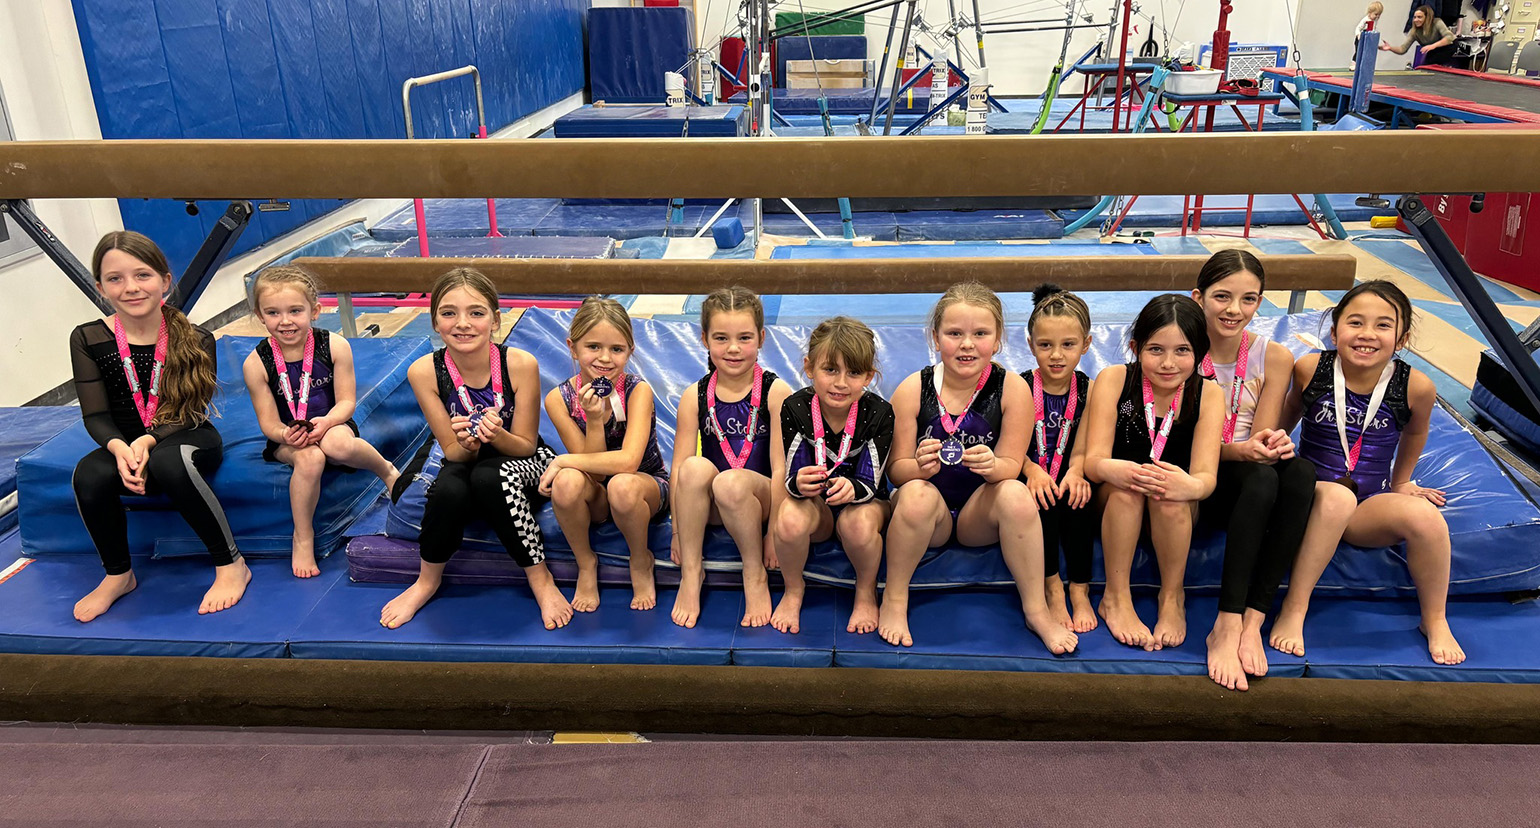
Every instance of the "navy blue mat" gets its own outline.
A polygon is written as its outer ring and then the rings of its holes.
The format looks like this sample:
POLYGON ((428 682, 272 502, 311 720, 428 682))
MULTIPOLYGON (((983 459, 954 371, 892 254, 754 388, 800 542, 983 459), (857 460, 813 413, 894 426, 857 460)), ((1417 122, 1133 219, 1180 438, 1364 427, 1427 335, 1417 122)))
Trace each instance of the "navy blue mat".
POLYGON ((683 210, 683 222, 667 223, 669 211, 666 206, 644 205, 563 205, 554 207, 533 230, 535 236, 605 236, 620 240, 662 235, 691 236, 711 214, 705 206, 686 205, 683 210))
MULTIPOLYGON (((223 337, 216 344, 221 382, 213 404, 219 415, 214 421, 224 440, 224 462, 208 480, 224 508, 238 547, 247 555, 289 555, 292 532, 288 491, 290 467, 260 458, 265 445, 241 375, 241 365, 258 339, 247 337, 223 337)), ((97 555, 78 513, 69 480, 78 461, 97 446, 79 421, 23 457, 18 465, 19 508, 24 547, 30 555, 79 554, 95 560, 97 555)), ((430 349, 425 338, 353 339, 357 388, 356 420, 363 436, 388 459, 402 465, 427 436, 427 428, 405 376, 407 365, 430 349)), ((335 469, 327 470, 314 522, 318 554, 324 554, 342 543, 344 529, 378 497, 384 485, 369 472, 345 474, 335 469)), ((205 555, 205 548, 178 514, 166 508, 164 499, 127 496, 130 547, 135 554, 205 555)))
POLYGON ((589 90, 594 101, 605 100, 611 103, 661 103, 665 100, 664 74, 687 64, 694 37, 693 17, 689 9, 674 7, 638 8, 589 8, 584 18, 586 24, 589 90))
POLYGON ((554 136, 558 138, 621 137, 671 138, 676 137, 732 137, 745 134, 745 107, 732 105, 671 107, 658 105, 652 106, 595 107, 587 106, 561 116, 553 124, 554 136))
POLYGON ((1479 600, 1450 600, 1447 610, 1451 628, 1467 655, 1467 662, 1449 668, 1432 664, 1424 637, 1419 630, 1419 615, 1415 601, 1330 600, 1313 602, 1305 627, 1307 674, 1319 678, 1502 682, 1540 682, 1540 604, 1530 601, 1514 605, 1498 598, 1479 600))
POLYGON ((1057 244, 919 244, 862 246, 839 243, 779 246, 771 254, 772 259, 873 259, 1000 257, 1157 255, 1148 245, 1126 244, 1103 244, 1096 242, 1071 242, 1057 244))
MULTIPOLYGON (((611 258, 614 248, 614 240, 607 237, 507 236, 498 237, 476 236, 468 237, 430 238, 429 256, 481 258, 489 257, 522 259, 537 258, 611 258)), ((418 238, 412 237, 383 252, 383 256, 393 258, 418 257, 420 253, 418 238)))
MULTIPOLYGON (((489 229, 486 199, 434 199, 424 200, 425 217, 429 238, 487 236, 489 229)), ((535 228, 562 200, 552 198, 535 199, 495 199, 495 204, 499 231, 505 236, 532 235, 535 228)), ((379 241, 400 242, 419 235, 416 223, 414 205, 409 204, 369 228, 371 235, 379 241)))
POLYGON ((898 223, 898 240, 902 242, 941 240, 1054 239, 1063 237, 1064 222, 1053 213, 1045 210, 983 211, 944 211, 920 210, 894 214, 898 223))
MULTIPOLYGON (((878 241, 898 241, 898 219, 892 212, 859 212, 853 214, 853 229, 856 235, 878 241)), ((769 234, 793 237, 810 237, 814 235, 803 221, 794 214, 764 212, 761 219, 764 232, 769 234)), ((843 239, 843 225, 839 214, 819 213, 805 214, 830 239, 843 239)), ((750 205, 741 205, 738 214, 746 229, 752 226, 752 210, 750 205)))
MULTIPOLYGON (((820 93, 825 97, 831 114, 864 116, 869 114, 877 90, 867 87, 851 89, 827 89, 823 90, 803 88, 775 88, 772 92, 772 102, 776 112, 788 115, 820 115, 819 101, 820 93)), ((917 84, 915 88, 899 97, 895 105, 895 113, 923 114, 929 110, 929 85, 917 84)), ((884 88, 876 125, 879 132, 885 117, 887 102, 887 89, 884 88)), ((727 101, 734 104, 745 103, 746 93, 740 92, 727 101)))
POLYGON ((22 456, 31 451, 65 428, 80 421, 80 412, 77 406, 29 406, 13 408, 0 408, 0 535, 8 532, 17 525, 17 463, 22 456))

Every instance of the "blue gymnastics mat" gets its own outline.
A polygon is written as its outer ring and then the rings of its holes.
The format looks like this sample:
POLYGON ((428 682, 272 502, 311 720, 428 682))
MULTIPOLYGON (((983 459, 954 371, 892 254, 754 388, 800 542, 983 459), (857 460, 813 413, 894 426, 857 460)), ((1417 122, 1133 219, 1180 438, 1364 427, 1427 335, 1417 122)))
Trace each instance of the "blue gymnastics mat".
POLYGON ((22 456, 36 448, 68 426, 80 422, 80 412, 78 406, 29 406, 12 408, 0 408, 0 535, 10 531, 18 524, 17 503, 17 463, 22 456))
POLYGON ((669 210, 667 206, 646 204, 586 205, 562 205, 555 206, 532 231, 537 236, 603 236, 619 240, 668 235, 687 237, 693 235, 710 215, 708 208, 700 205, 686 205, 683 209, 683 222, 668 223, 669 210))
MULTIPOLYGON (((1446 281, 1420 247, 1398 240, 1355 240, 1354 245, 1417 279, 1453 302, 1458 301, 1446 281)), ((1491 298, 1497 303, 1524 304, 1531 301, 1513 291, 1510 286, 1484 276, 1478 276, 1491 298)))
MULTIPOLYGON (((536 258, 611 258, 615 247, 614 239, 606 237, 511 236, 494 237, 477 236, 467 237, 429 238, 429 254, 434 257, 499 258, 531 259, 536 258)), ((381 252, 385 258, 414 258, 420 255, 419 242, 415 236, 381 252)))
MULTIPOLYGON (((485 199, 448 199, 434 198, 424 200, 425 217, 429 238, 486 236, 490 230, 485 199)), ((533 235, 535 227, 562 201, 552 198, 536 199, 495 199, 499 231, 505 236, 533 235)), ((375 224, 369 232, 378 241, 401 242, 418 235, 414 205, 409 204, 375 224)))
POLYGON ((554 138, 629 137, 665 138, 682 137, 732 137, 746 134, 745 107, 734 105, 670 107, 661 105, 643 106, 594 107, 589 105, 560 116, 553 124, 554 138))
POLYGON ((661 103, 665 100, 664 74, 687 64, 693 40, 694 22, 690 9, 674 7, 620 8, 588 8, 585 3, 584 27, 587 35, 588 81, 592 100, 605 100, 611 103, 661 103))
MULTIPOLYGON (((224 337, 215 342, 221 381, 213 403, 219 415, 214 421, 224 439, 224 461, 209 481, 228 518, 238 548, 247 555, 288 555, 291 548, 292 525, 288 495, 289 467, 261 459, 265 445, 242 378, 241 365, 259 339, 247 337, 224 337)), ((77 510, 70 482, 77 461, 98 446, 79 421, 21 458, 17 468, 23 547, 27 555, 97 555, 77 510)), ((389 459, 401 465, 427 437, 427 429, 405 376, 408 364, 430 350, 425 338, 352 339, 358 393, 355 417, 363 436, 389 459)), ((316 551, 322 555, 341 543, 345 528, 380 495, 384 484, 367 472, 346 473, 330 468, 323 479, 321 499, 315 515, 316 551)), ((173 555, 205 553, 204 547, 184 521, 159 498, 128 497, 130 548, 137 554, 173 555)))
MULTIPOLYGON (((1121 224, 1125 228, 1160 227, 1179 227, 1182 221, 1182 196, 1146 196, 1139 197, 1121 224)), ((1255 197, 1252 216, 1253 225, 1303 225, 1308 223, 1304 214, 1289 195, 1262 194, 1255 197)), ((1242 226, 1245 220, 1246 195, 1214 195, 1205 197, 1202 223, 1203 227, 1223 227, 1242 226)), ((1366 221, 1375 216, 1395 214, 1393 210, 1358 207, 1354 202, 1357 196, 1349 194, 1330 194, 1328 200, 1341 221, 1366 221)), ((1071 223, 1089 211, 1083 210, 1063 210, 1058 213, 1066 223, 1071 223)), ((1313 195, 1299 194, 1307 208, 1314 208, 1313 195)), ((1103 219, 1117 215, 1110 209, 1103 219)))
MULTIPOLYGON (((878 94, 877 90, 866 86, 862 88, 832 89, 822 90, 831 114, 864 116, 869 114, 873 100, 878 94)), ((774 111, 786 115, 819 115, 820 90, 805 88, 775 88, 771 95, 774 111)), ((913 89, 898 98, 894 113, 923 114, 929 110, 929 85, 918 84, 913 89)), ((884 88, 876 124, 878 132, 885 119, 888 89, 884 88)), ((727 102, 740 105, 746 101, 746 93, 740 92, 727 102)))
MULTIPOLYGON (((1449 522, 1454 549, 1451 590, 1455 594, 1495 593, 1540 587, 1540 507, 1515 485, 1475 438, 1460 428, 1450 414, 1435 411, 1428 446, 1415 471, 1420 482, 1452 493, 1443 513, 1449 522)), ((638 348, 628 368, 651 383, 657 403, 659 443, 666 456, 671 454, 677 395, 706 371, 696 324, 636 318, 633 325, 638 348)), ((1344 547, 1320 580, 1323 594, 1411 594, 1412 587, 1400 548, 1364 549, 1344 547)), ((1013 584, 996 548, 951 547, 926 553, 913 582, 918 587, 1008 586, 1013 584)), ((522 316, 506 343, 532 352, 542 364, 542 384, 548 387, 565 380, 570 362, 563 342, 572 312, 531 309, 522 316)), ((873 390, 883 396, 926 362, 928 353, 921 325, 875 326, 882 375, 873 390)), ((347 552, 356 579, 399 578, 416 573, 416 561, 398 545, 385 556, 387 545, 368 538, 354 538, 347 552)), ((445 576, 473 575, 480 581, 514 578, 516 570, 486 526, 472 526, 464 545, 494 553, 451 562, 445 576)), ((805 325, 772 325, 761 353, 763 365, 800 385, 801 349, 811 328, 805 325)), ((1224 539, 1219 531, 1203 523, 1194 538, 1187 584, 1200 591, 1218 589, 1224 539)), ((1320 312, 1292 316, 1258 317, 1251 329, 1282 342, 1299 356, 1310 347, 1294 334, 1320 331, 1320 312)), ((419 480, 389 510, 386 533, 392 541, 414 542, 419 531, 425 484, 419 480)), ((1081 367, 1093 376, 1101 367, 1125 361, 1126 325, 1098 325, 1093 329, 1094 345, 1081 367)), ((809 578, 827 584, 852 585, 854 573, 834 543, 816 545, 808 569, 809 578)), ((602 561, 616 567, 625 566, 627 552, 613 523, 595 527, 591 540, 602 561)), ((1008 330, 1001 363, 1014 372, 1033 366, 1024 330, 1014 324, 1008 330)), ((706 549, 707 560, 716 571, 729 572, 737 565, 737 551, 722 530, 712 530, 706 549)), ((541 518, 548 553, 554 561, 570 560, 570 550, 548 507, 541 518)), ((1141 548, 1134 561, 1134 584, 1151 585, 1158 583, 1150 551, 1141 548)), ((648 545, 655 550, 669 549, 669 529, 665 517, 652 524, 648 545)), ((542 422, 542 436, 553 445, 561 444, 549 422, 542 422)), ((906 312, 924 312, 934 297, 926 297, 906 312)), ((1007 319, 1025 318, 1014 312, 1007 319)))

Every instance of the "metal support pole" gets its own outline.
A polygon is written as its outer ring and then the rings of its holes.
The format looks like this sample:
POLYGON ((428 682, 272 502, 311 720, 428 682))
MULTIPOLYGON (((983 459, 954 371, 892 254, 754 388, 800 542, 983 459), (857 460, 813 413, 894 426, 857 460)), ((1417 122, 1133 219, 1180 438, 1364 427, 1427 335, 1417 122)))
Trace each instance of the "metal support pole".
POLYGON ((955 0, 947 0, 948 10, 948 23, 947 28, 952 32, 952 54, 956 56, 960 62, 961 58, 962 49, 959 32, 957 24, 958 21, 955 0))
POLYGON ((981 21, 981 15, 979 7, 979 0, 972 0, 974 23, 974 28, 979 58, 979 67, 982 69, 987 69, 987 63, 985 58, 983 25, 981 21))
MULTIPOLYGON (((886 75, 889 55, 900 11, 900 4, 894 4, 878 72, 873 80, 873 98, 868 120, 868 124, 874 123, 881 98, 880 94, 886 75)), ((895 88, 899 81, 895 78, 894 84, 895 88)))
POLYGON ((34 241, 42 252, 59 267, 66 277, 99 308, 105 313, 111 314, 113 310, 105 298, 96 288, 94 276, 40 219, 27 201, 16 199, 0 199, 0 213, 9 215, 22 232, 34 241))
MULTIPOLYGON (((411 104, 411 91, 416 88, 468 75, 473 79, 478 119, 478 139, 488 138, 481 81, 478 69, 474 64, 424 76, 408 78, 401 87, 406 136, 409 140, 415 138, 411 104)), ((429 247, 424 202, 420 199, 414 199, 414 208, 419 241, 419 256, 429 257, 429 247)), ((490 231, 487 237, 501 237, 497 222, 495 199, 486 198, 490 231)))
POLYGON ((193 308, 219 268, 227 259, 231 251, 248 225, 254 211, 251 201, 231 201, 223 215, 219 218, 178 282, 174 306, 185 312, 193 308))
POLYGON ((883 131, 883 135, 890 135, 898 96, 901 92, 899 85, 904 67, 904 59, 908 48, 913 21, 916 14, 918 0, 908 0, 908 9, 905 16, 905 22, 901 38, 896 65, 895 88, 889 99, 887 109, 883 131))

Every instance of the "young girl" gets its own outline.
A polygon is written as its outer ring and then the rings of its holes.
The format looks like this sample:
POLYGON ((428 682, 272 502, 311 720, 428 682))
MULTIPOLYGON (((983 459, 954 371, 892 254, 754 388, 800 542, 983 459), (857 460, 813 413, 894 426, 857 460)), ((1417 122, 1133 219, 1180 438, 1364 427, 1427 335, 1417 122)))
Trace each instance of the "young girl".
POLYGON ((710 362, 709 373, 684 391, 680 397, 671 477, 674 482, 673 516, 676 562, 681 566, 681 581, 672 616, 674 623, 692 628, 698 619, 700 590, 704 575, 702 545, 706 524, 725 525, 742 558, 745 607, 742 626, 762 626, 769 623, 772 609, 764 558, 765 523, 780 497, 769 481, 783 478, 783 457, 772 450, 770 432, 791 389, 772 372, 764 371, 756 360, 765 335, 763 307, 757 295, 743 287, 729 287, 709 293, 701 307, 701 327, 710 362))
POLYGON ((1073 651, 1077 635, 1056 622, 1045 603, 1041 528, 1035 504, 1021 476, 1033 409, 1025 380, 992 362, 1003 331, 1003 313, 998 296, 977 282, 955 284, 937 302, 930 316, 929 333, 941 361, 906 378, 894 393, 894 459, 889 475, 896 488, 889 532, 887 576, 879 622, 879 634, 892 645, 913 646, 907 618, 909 582, 926 549, 941 546, 954 537, 967 546, 1001 545, 1003 557, 1018 585, 1027 625, 1055 655, 1073 651))
POLYGON ((1078 633, 1094 630, 1098 623, 1089 598, 1096 516, 1089 507, 1093 489, 1084 476, 1086 441, 1079 428, 1094 384, 1077 366, 1091 344, 1089 309, 1080 297, 1049 283, 1034 290, 1034 307, 1028 321, 1028 338, 1039 368, 1022 373, 1032 395, 1034 423, 1030 435, 1023 477, 1039 508, 1044 540, 1045 593, 1049 609, 1059 624, 1078 633), (1069 576, 1068 604, 1059 571, 1061 545, 1069 576))
POLYGON ((1165 294, 1150 301, 1136 318, 1129 339, 1134 362, 1105 369, 1097 378, 1087 414, 1088 439, 1086 469, 1088 479, 1102 484, 1095 497, 1102 507, 1102 539, 1107 585, 1098 610, 1116 640, 1148 651, 1182 644, 1186 634, 1183 582, 1197 502, 1208 496, 1214 489, 1224 411, 1219 387, 1196 376, 1196 369, 1210 347, 1203 313, 1187 295, 1165 294), (1157 623, 1153 634, 1133 609, 1130 585, 1131 563, 1147 515, 1161 580, 1157 623))
POLYGON ((865 324, 842 315, 822 322, 810 335, 803 367, 812 384, 790 395, 782 406, 779 430, 774 433, 773 450, 786 458, 784 486, 788 495, 776 509, 773 525, 775 547, 786 589, 772 616, 770 624, 783 633, 798 633, 805 585, 802 574, 811 542, 821 542, 836 533, 856 572, 854 607, 846 631, 867 634, 878 627, 876 584, 883 548, 882 531, 888 516, 887 492, 882 478, 894 432, 894 411, 886 400, 865 390, 876 373, 875 335, 865 324))
POLYGON ((1376 30, 1377 22, 1383 13, 1384 8, 1382 3, 1378 0, 1368 3, 1365 16, 1357 23, 1353 44, 1353 56, 1350 60, 1350 68, 1356 68, 1356 58, 1359 42, 1364 32, 1376 30))
POLYGON ((580 572, 572 608, 587 613, 599 607, 598 559, 588 540, 591 524, 613 518, 628 544, 633 595, 631 609, 648 611, 655 606, 654 557, 647 544, 648 523, 667 505, 669 476, 657 443, 653 393, 648 383, 624 371, 635 346, 630 318, 619 302, 597 296, 586 298, 572 319, 567 342, 578 373, 547 394, 544 405, 568 452, 555 458, 540 480, 540 492, 550 496, 559 522, 577 560, 580 572))
POLYGON ((201 615, 231 608, 241 599, 252 575, 234 543, 226 517, 205 479, 222 462, 222 440, 207 414, 217 384, 214 337, 175 308, 162 306, 173 280, 164 253, 149 238, 129 230, 105 234, 94 251, 91 267, 97 287, 114 311, 113 316, 79 325, 69 336, 74 382, 86 430, 101 445, 78 462, 71 482, 79 511, 107 572, 101 584, 75 604, 73 617, 82 622, 92 621, 138 585, 131 567, 123 496, 164 493, 204 543, 215 566, 215 579, 198 608, 201 615))
POLYGON ((290 497, 294 527, 292 557, 293 574, 303 579, 319 575, 314 548, 313 516, 319 499, 321 475, 331 460, 350 468, 364 468, 378 475, 390 492, 398 472, 373 446, 358 437, 357 425, 351 418, 357 401, 351 349, 346 339, 312 327, 320 312, 317 282, 309 272, 295 266, 277 266, 262 271, 252 283, 251 308, 270 335, 256 346, 243 364, 244 379, 262 432, 268 439, 262 457, 291 466, 290 497))
POLYGON ((1246 330, 1262 301, 1265 274, 1257 258, 1244 250, 1224 250, 1213 255, 1202 268, 1192 295, 1203 310, 1211 348, 1200 364, 1200 374, 1219 383, 1224 410, 1216 489, 1202 510, 1223 522, 1226 537, 1218 617, 1207 639, 1209 676, 1228 689, 1247 690, 1247 675, 1262 676, 1268 668, 1260 631, 1279 585, 1299 547, 1314 497, 1315 469, 1311 462, 1295 455, 1295 447, 1287 432, 1278 427, 1293 368, 1293 355, 1283 346, 1246 330))
POLYGON ((1445 504, 1445 492, 1417 485, 1411 477, 1426 441, 1436 392, 1430 379, 1394 356, 1409 338, 1413 307, 1404 293, 1389 281, 1374 280, 1360 283, 1347 292, 1332 311, 1332 338, 1337 350, 1302 357, 1294 367, 1293 404, 1303 411, 1300 454, 1315 464, 1315 502, 1280 614, 1271 631, 1270 645, 1284 652, 1304 656, 1303 626, 1312 591, 1342 539, 1355 546, 1376 547, 1405 543, 1407 562, 1418 593, 1423 631, 1436 664, 1461 664, 1466 656, 1452 633, 1445 614, 1451 555, 1449 529, 1438 508, 1445 504))
POLYGON ((563 627, 571 620, 572 608, 559 591, 544 561, 543 540, 529 496, 554 453, 539 439, 539 371, 535 360, 528 352, 494 343, 492 336, 500 322, 497 290, 486 276, 471 268, 454 268, 436 280, 430 295, 430 315, 445 347, 412 363, 406 376, 444 457, 442 466, 428 490, 419 542, 422 561, 418 581, 382 608, 381 625, 394 629, 411 620, 440 587, 445 566, 461 543, 467 523, 474 517, 489 521, 508 554, 523 568, 547 629, 563 627))

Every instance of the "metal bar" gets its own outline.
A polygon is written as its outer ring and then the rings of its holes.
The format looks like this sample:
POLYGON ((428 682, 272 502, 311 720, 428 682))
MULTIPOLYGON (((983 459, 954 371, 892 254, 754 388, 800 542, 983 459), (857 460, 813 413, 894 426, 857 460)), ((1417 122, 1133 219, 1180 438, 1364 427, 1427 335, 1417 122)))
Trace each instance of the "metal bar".
POLYGON ((342 291, 337 293, 338 309, 341 325, 341 332, 343 336, 350 339, 357 337, 358 333, 351 292, 342 291))
POLYGON ((494 141, 314 141, 288 140, 8 142, 0 166, 0 198, 151 198, 221 200, 237 198, 585 197, 636 198, 987 196, 1133 194, 1343 192, 1540 192, 1540 130, 1453 131, 1288 132, 1190 135, 992 136, 987 142, 968 136, 924 136, 898 144, 871 137, 760 139, 514 139, 494 141), (1419 159, 1461 157, 1461 164, 1418 165, 1419 159))
MULTIPOLYGON (((917 0, 908 0, 908 5, 896 63, 896 71, 893 91, 888 100, 887 110, 882 134, 886 136, 890 135, 898 96, 902 93, 898 83, 902 78, 905 58, 908 48, 913 23, 917 7, 917 0)), ((924 73, 916 73, 915 77, 918 77, 924 73)))
POLYGON ((836 23, 901 4, 907 0, 867 0, 846 8, 809 16, 786 30, 775 29, 769 30, 768 39, 775 40, 802 35, 811 30, 836 23))
MULTIPOLYGON (((900 12, 900 4, 895 3, 892 8, 892 14, 878 71, 873 80, 874 91, 871 108, 868 118, 868 124, 874 124, 881 99, 881 91, 886 75, 890 50, 897 25, 898 16, 900 12)), ((896 86, 899 81, 895 78, 894 85, 896 86)))
POLYGON ((1071 24, 1057 23, 1053 25, 997 29, 987 29, 986 34, 1031 33, 1036 32, 1059 31, 1065 29, 1072 29, 1101 28, 1100 24, 1071 24))
POLYGON ((956 101, 967 94, 969 88, 964 86, 951 93, 941 102, 932 108, 923 116, 900 132, 900 136, 905 136, 917 133, 921 129, 929 123, 930 119, 944 111, 956 101))
POLYGON ((249 224, 254 211, 250 201, 232 201, 223 215, 219 218, 177 283, 174 298, 174 306, 186 312, 192 309, 249 224))
POLYGON ((979 58, 979 65, 981 69, 987 68, 987 64, 984 47, 984 33, 979 4, 979 0, 972 0, 974 23, 974 28, 979 58))
MULTIPOLYGON (((409 141, 414 138, 414 126, 411 104, 411 91, 415 88, 469 75, 473 77, 478 116, 478 134, 481 139, 487 136, 482 90, 479 72, 473 64, 429 75, 409 78, 402 85, 402 97, 406 137, 409 141)), ((419 243, 419 256, 428 257, 430 244, 426 224, 425 210, 422 198, 414 198, 414 212, 419 243)), ((488 196, 487 201, 489 217, 489 236, 500 236, 495 216, 495 199, 488 196)))
MULTIPOLYGON (((635 292, 639 283, 652 293, 698 293, 703 284, 741 284, 763 294, 902 293, 940 291, 961 280, 976 279, 1001 292, 1028 292, 1047 278, 1072 290, 1189 290, 1207 256, 1065 256, 980 258, 807 260, 681 260, 446 258, 301 258, 294 262, 313 271, 322 282, 338 292, 413 292, 426 290, 441 273, 460 266, 480 269, 505 293, 617 294, 635 292)), ((1353 285, 1358 260, 1347 254, 1262 255, 1270 289, 1346 290, 1353 285)))
POLYGON ((73 284, 102 311, 111 315, 114 310, 97 288, 94 276, 40 219, 26 201, 15 199, 0 200, 0 214, 9 215, 20 230, 28 236, 49 259, 53 261, 73 284))
POLYGON ((1438 221, 1422 200, 1415 196, 1403 196, 1396 207, 1408 229, 1417 240, 1498 355, 1531 404, 1540 410, 1540 366, 1534 359, 1438 221))

